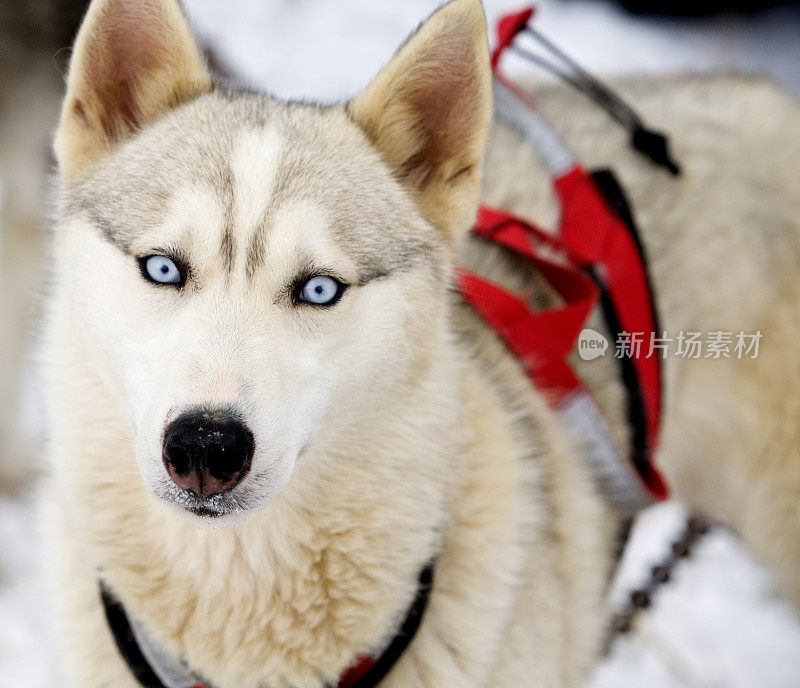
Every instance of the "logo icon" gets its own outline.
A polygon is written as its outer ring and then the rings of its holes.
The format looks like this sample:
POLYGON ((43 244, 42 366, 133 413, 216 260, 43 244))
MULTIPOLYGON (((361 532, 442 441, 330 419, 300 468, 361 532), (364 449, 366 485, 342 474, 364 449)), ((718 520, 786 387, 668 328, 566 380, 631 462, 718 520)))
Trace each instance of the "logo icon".
POLYGON ((609 344, 607 339, 601 333, 589 328, 585 328, 580 333, 578 340, 578 352, 581 359, 586 361, 590 361, 605 355, 609 344))

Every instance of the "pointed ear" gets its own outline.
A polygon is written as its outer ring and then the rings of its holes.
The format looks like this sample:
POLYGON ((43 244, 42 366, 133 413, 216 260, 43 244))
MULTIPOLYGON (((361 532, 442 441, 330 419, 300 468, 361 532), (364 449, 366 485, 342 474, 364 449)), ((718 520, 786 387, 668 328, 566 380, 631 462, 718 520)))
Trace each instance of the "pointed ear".
POLYGON ((90 162, 100 157, 112 147, 169 109, 212 88, 212 84, 177 0, 93 0, 77 37, 70 66, 66 97, 55 142, 55 151, 61 172, 67 178, 74 177, 90 162))
POLYGON ((363 93, 348 104, 348 114, 358 123, 402 181, 415 193, 426 216, 456 239, 473 224, 479 195, 483 152, 491 117, 491 72, 484 11, 480 0, 453 0, 440 9, 418 29, 363 93))

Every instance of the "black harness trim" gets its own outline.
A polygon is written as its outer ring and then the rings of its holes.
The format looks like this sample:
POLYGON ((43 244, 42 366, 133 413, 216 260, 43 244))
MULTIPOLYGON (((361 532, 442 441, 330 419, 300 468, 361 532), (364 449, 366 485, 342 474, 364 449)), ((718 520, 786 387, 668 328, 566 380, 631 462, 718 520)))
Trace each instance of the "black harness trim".
MULTIPOLYGON (((374 688, 385 678, 408 647, 418 631, 429 602, 430 594, 433 584, 434 562, 430 562, 420 573, 418 589, 413 602, 399 630, 389 645, 364 674, 351 688, 374 688)), ((145 657, 134 634, 125 608, 113 595, 101 579, 99 583, 101 599, 110 631, 121 656, 142 688, 169 688, 162 683, 145 657)))
MULTIPOLYGON (((622 380, 626 390, 628 421, 632 429, 631 442, 631 459, 638 471, 643 475, 648 475, 651 468, 650 458, 654 448, 648 446, 647 427, 647 413, 639 380, 631 358, 624 356, 619 359, 622 380)), ((627 228, 633 240, 640 257, 646 279, 655 333, 659 337, 660 323, 652 280, 649 271, 649 264, 628 199, 617 178, 611 170, 605 169, 592 172, 592 177, 599 191, 627 228)), ((601 278, 594 270, 587 270, 589 275, 600 291, 600 303, 606 325, 615 342, 622 331, 616 310, 601 278)), ((663 374, 661 365, 659 365, 659 375, 663 374)))
POLYGON ((413 603, 399 631, 390 644, 353 688, 372 688, 381 682, 400 658, 407 648, 418 630, 428 603, 433 581, 433 566, 431 562, 421 573, 419 579, 419 586, 413 603))
POLYGON ((120 654, 136 679, 143 688, 166 688, 157 676, 144 656, 140 647, 134 635, 126 612, 123 606, 111 593, 105 584, 100 580, 100 593, 108 625, 120 654))

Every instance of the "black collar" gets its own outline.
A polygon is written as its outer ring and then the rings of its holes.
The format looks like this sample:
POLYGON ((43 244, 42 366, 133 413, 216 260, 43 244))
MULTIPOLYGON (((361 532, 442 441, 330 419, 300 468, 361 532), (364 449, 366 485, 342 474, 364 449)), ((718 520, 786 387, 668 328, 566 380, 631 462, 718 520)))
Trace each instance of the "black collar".
MULTIPOLYGON (((380 656, 373 660, 363 658, 343 676, 336 688, 374 688, 383 680, 407 648, 418 630, 428 603, 433 581, 434 562, 430 562, 420 573, 417 593, 397 634, 380 656)), ((107 586, 99 580, 101 598, 109 628, 114 638, 118 650, 132 673, 142 688, 174 688, 162 681, 147 658, 137 638, 125 608, 113 595, 107 586)), ((202 682, 192 688, 211 688, 208 683, 202 682)))

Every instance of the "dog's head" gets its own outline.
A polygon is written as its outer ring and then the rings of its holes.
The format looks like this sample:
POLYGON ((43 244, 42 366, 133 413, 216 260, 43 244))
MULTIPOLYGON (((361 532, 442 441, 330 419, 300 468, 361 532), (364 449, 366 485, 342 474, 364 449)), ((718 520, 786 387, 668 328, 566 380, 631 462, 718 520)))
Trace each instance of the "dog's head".
POLYGON ((55 146, 62 182, 57 243, 58 274, 69 295, 74 331, 106 386, 119 397, 130 418, 138 465, 147 487, 159 498, 200 515, 240 514, 268 502, 286 485, 302 452, 315 444, 326 426, 344 427, 424 374, 432 343, 444 335, 450 262, 459 239, 472 222, 478 198, 482 154, 490 118, 490 70, 483 12, 480 0, 453 0, 424 23, 366 90, 343 107, 280 103, 265 96, 214 87, 176 0, 94 0, 78 36, 55 146))

